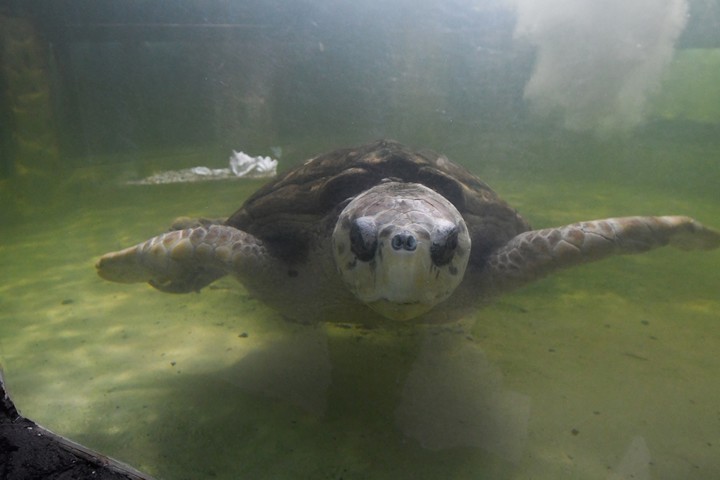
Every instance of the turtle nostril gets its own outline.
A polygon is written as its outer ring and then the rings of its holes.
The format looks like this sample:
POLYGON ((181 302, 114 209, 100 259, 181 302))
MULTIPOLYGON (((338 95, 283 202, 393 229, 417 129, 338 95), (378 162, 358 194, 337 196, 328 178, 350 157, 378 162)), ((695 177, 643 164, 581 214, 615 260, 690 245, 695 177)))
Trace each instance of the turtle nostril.
POLYGON ((416 238, 412 235, 407 235, 405 239, 405 249, 409 251, 411 251, 415 250, 417 246, 417 242, 416 238))
POLYGON ((404 235, 402 234, 398 234, 393 237, 391 241, 391 245, 394 250, 398 250, 402 249, 405 242, 404 235))
POLYGON ((394 250, 399 250, 403 249, 409 251, 414 251, 417 247, 417 240, 412 234, 401 233, 394 236, 391 241, 391 245, 394 250))

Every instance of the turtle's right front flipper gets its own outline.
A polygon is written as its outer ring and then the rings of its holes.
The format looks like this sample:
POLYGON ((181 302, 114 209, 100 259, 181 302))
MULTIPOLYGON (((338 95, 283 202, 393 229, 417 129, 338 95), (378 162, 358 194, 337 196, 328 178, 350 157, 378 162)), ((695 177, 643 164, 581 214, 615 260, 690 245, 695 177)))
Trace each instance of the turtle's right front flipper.
POLYGON ((229 273, 237 272, 256 266, 267 259, 267 252, 261 241, 252 235, 229 226, 221 225, 211 225, 172 231, 158 236, 132 247, 103 255, 97 263, 96 267, 99 275, 106 280, 124 283, 146 282, 161 291, 173 293, 184 293, 196 291, 229 273))

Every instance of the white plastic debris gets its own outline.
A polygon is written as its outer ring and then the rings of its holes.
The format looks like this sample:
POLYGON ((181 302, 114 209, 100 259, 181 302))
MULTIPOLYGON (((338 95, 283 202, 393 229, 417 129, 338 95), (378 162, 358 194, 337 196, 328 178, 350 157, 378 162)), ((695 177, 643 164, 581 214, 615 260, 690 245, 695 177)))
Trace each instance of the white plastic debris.
MULTIPOLYGON (((229 159, 229 168, 213 169, 203 166, 199 166, 186 169, 162 172, 140 180, 127 182, 131 184, 139 185, 156 184, 180 183, 237 178, 263 178, 276 176, 278 160, 268 157, 259 156, 253 157, 247 154, 233 150, 232 154, 229 159)), ((280 147, 272 147, 273 152, 281 153, 280 147)))
POLYGON ((210 175, 212 174, 212 170, 207 167, 195 167, 190 169, 193 174, 204 176, 210 175))
POLYGON ((252 157, 244 153, 233 150, 233 153, 229 160, 230 167, 234 175, 241 177, 248 176, 274 176, 276 173, 278 161, 271 158, 262 156, 252 157))

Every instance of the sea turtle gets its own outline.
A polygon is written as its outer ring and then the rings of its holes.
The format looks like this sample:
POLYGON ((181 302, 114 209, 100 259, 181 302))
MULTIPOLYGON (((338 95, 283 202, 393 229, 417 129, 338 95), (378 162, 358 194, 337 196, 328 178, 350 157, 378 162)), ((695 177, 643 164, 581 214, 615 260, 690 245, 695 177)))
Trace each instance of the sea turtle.
POLYGON ((363 146, 337 150, 314 158, 265 185, 225 221, 182 222, 172 230, 130 248, 104 255, 96 265, 100 277, 117 282, 146 282, 163 292, 195 292, 228 273, 236 277, 251 293, 289 318, 304 322, 325 321, 417 320, 435 323, 454 320, 491 298, 559 269, 619 254, 639 253, 668 244, 687 250, 720 247, 720 232, 705 227, 691 218, 680 216, 609 218, 532 231, 528 223, 481 180, 441 155, 427 151, 415 151, 396 142, 385 140, 363 146))

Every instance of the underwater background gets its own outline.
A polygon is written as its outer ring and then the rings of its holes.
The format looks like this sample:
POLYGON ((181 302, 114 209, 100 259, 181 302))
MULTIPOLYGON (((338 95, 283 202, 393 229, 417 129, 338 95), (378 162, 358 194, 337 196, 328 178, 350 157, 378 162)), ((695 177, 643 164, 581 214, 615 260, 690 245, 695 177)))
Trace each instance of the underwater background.
POLYGON ((690 215, 709 226, 720 228, 720 2, 709 0, 590 0, 198 1, 7 1, 0 9, 0 358, 9 389, 22 414, 56 432, 162 479, 246 478, 513 479, 715 479, 720 475, 720 251, 686 253, 666 248, 640 256, 620 257, 566 271, 510 294, 455 325, 370 328, 347 324, 298 325, 265 307, 229 278, 194 295, 164 295, 145 285, 114 285, 97 278, 93 265, 100 255, 161 233, 177 216, 228 216, 264 181, 255 179, 152 185, 128 184, 159 172, 201 166, 224 168, 233 149, 278 158, 281 172, 332 149, 388 138, 443 153, 481 177, 537 228, 608 216, 667 214, 690 215))

